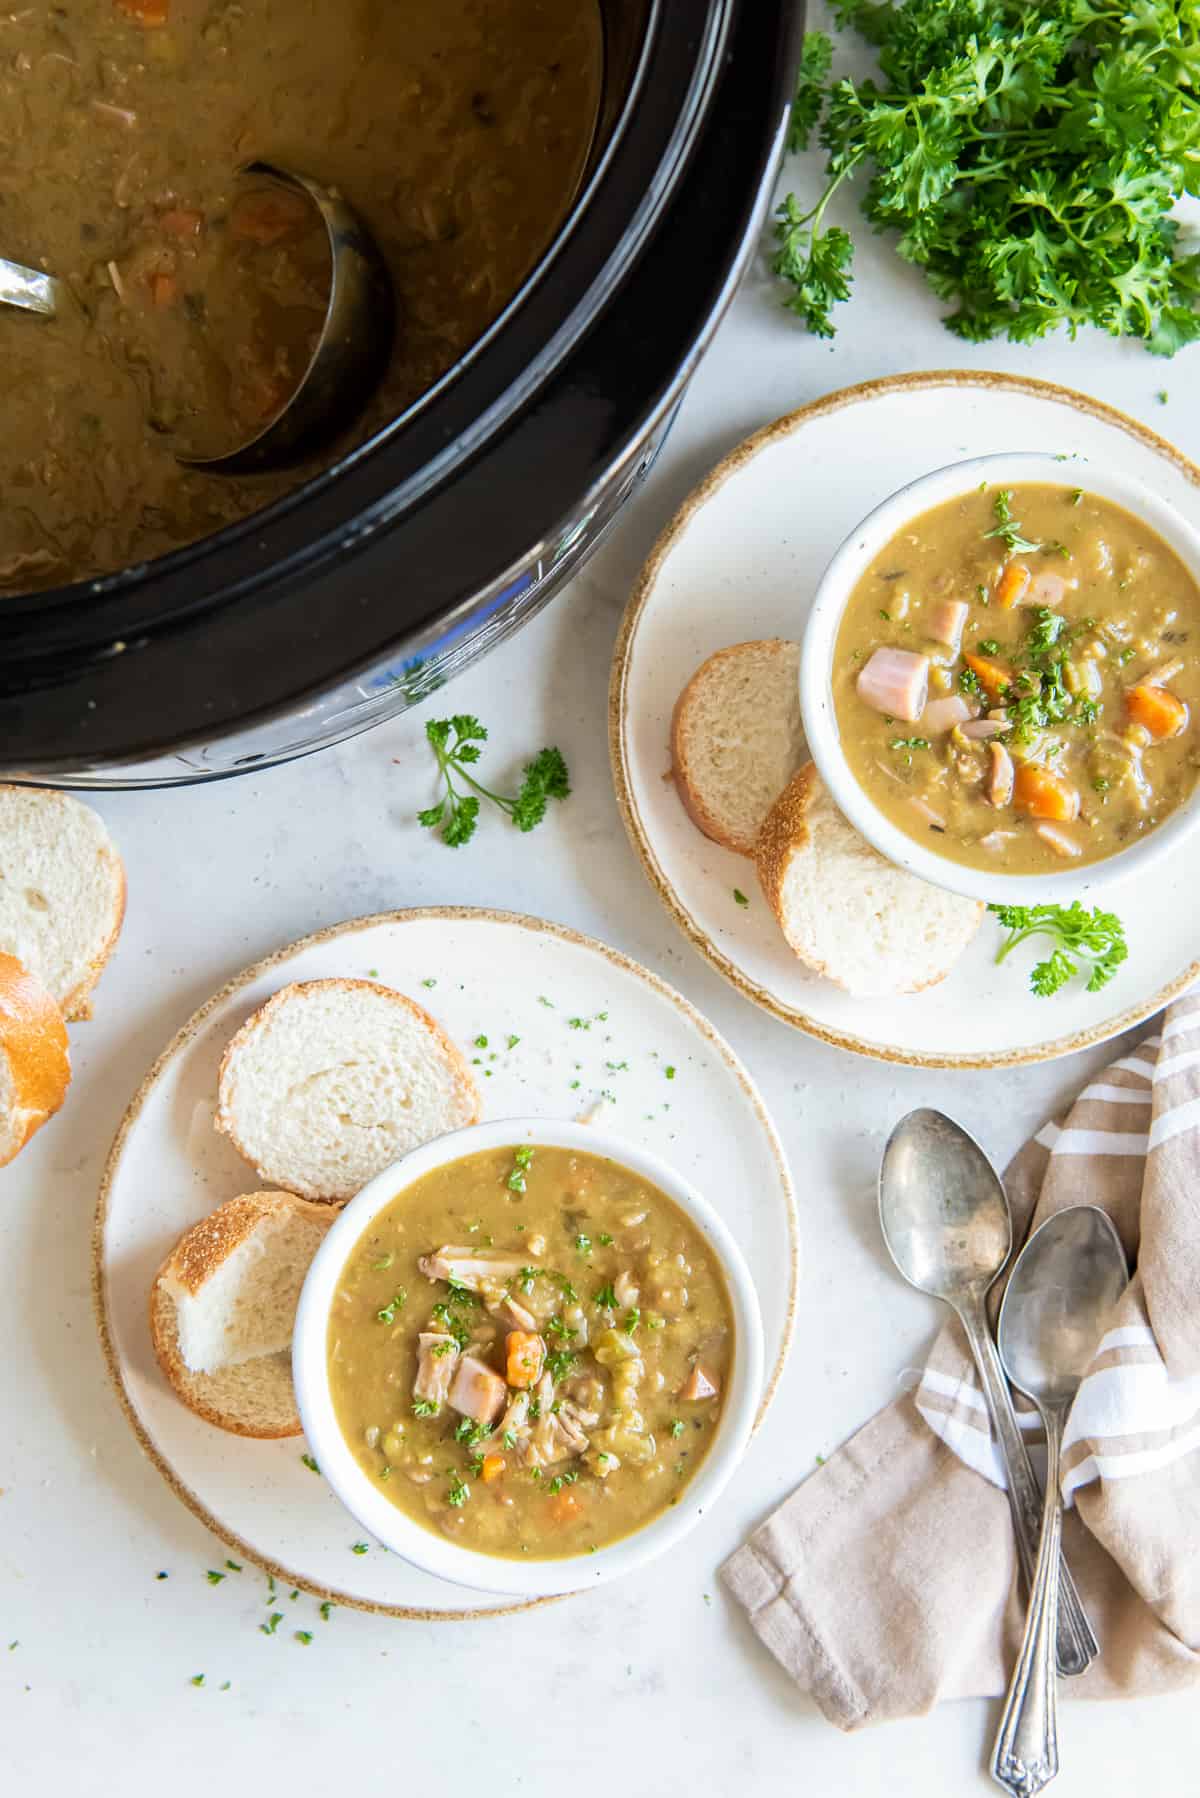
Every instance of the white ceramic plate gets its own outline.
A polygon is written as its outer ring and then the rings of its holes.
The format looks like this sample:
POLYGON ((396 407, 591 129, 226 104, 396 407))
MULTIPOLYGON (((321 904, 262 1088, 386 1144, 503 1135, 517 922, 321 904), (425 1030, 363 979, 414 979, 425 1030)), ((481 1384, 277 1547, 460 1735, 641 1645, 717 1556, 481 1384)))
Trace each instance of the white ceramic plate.
POLYGON ((284 1581, 344 1604, 407 1616, 454 1618, 514 1609, 423 1573, 371 1542, 365 1555, 352 1552, 365 1535, 322 1480, 303 1464, 304 1439, 252 1442, 207 1426, 176 1399, 156 1365, 147 1324, 147 1297, 156 1269, 182 1231, 216 1205, 256 1185, 256 1176, 212 1126, 217 1069, 225 1044, 251 1011, 288 981, 335 976, 376 977, 421 1001, 474 1059, 487 1118, 540 1114, 571 1119, 596 1108, 605 1129, 661 1155, 718 1206, 745 1256, 758 1291, 765 1333, 767 1378, 760 1419, 773 1395, 792 1331, 798 1251, 792 1186, 778 1138, 752 1082, 730 1048, 690 1005, 657 977, 612 950, 553 924, 495 912, 433 908, 353 921, 306 938, 242 973, 197 1012, 160 1056, 128 1110, 109 1157, 95 1223, 94 1274, 102 1347, 119 1396, 139 1439, 175 1492, 231 1548, 284 1581))
POLYGON ((991 917, 947 980, 924 994, 860 1001, 809 972, 790 954, 757 885, 752 862, 712 844, 690 823, 669 780, 669 728, 673 702, 698 665, 717 649, 745 639, 775 636, 799 639, 821 573, 843 539, 885 497, 923 472, 983 453, 1039 449, 1065 456, 1086 486, 1088 461, 1115 467, 1148 487, 1200 527, 1200 470, 1150 430, 1089 398, 1049 384, 1000 375, 948 372, 895 377, 835 393, 765 428, 728 456, 685 503, 656 546, 626 612, 615 653, 610 702, 611 753, 617 794, 629 834, 659 895, 692 943, 738 990, 779 1018, 834 1044, 888 1060, 934 1066, 988 1067, 1047 1059, 1099 1042, 1148 1016, 1200 974, 1195 895, 1200 886, 1200 836, 1156 863, 1153 880, 1109 879, 1090 897, 1119 912, 1126 926, 1130 956, 1111 984, 1094 996, 1078 985, 1047 1000, 1028 992, 1028 969, 1047 950, 1027 943, 999 969, 993 959, 1001 934, 991 917), (744 909, 734 901, 735 887, 751 901, 744 909))

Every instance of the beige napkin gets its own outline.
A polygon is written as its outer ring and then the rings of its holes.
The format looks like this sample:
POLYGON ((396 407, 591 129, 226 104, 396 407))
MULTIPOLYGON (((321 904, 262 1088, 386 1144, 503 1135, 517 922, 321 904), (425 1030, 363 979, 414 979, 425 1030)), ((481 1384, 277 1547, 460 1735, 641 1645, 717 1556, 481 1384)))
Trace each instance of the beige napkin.
MULTIPOLYGON (((1090 1366, 1068 1421, 1064 1450, 1065 1548, 1102 1651, 1086 1674, 1059 1684, 1063 1695, 1099 1697, 1165 1692, 1200 1680, 1200 988, 1171 1006, 1161 1028, 1087 1087, 1063 1121, 1049 1124, 1019 1152, 1005 1174, 1017 1239, 1056 1210, 1086 1201, 1111 1215, 1136 1273, 1090 1366)), ((1004 1692, 1024 1619, 1004 1478, 961 1327, 954 1319, 939 1333, 916 1391, 887 1407, 812 1475, 726 1564, 721 1575, 763 1641, 832 1722, 845 1729, 925 1712, 941 1699, 1004 1692)))

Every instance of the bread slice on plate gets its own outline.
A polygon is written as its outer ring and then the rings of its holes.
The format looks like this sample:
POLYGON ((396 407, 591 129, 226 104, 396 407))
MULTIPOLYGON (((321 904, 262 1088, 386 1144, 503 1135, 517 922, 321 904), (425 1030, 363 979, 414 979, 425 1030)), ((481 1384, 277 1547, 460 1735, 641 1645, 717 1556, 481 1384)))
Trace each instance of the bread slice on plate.
POLYGON ((89 807, 61 792, 0 785, 0 951, 15 956, 55 999, 67 1021, 90 1016, 89 996, 117 942, 125 910, 125 879, 121 860, 101 818, 89 807))
POLYGON ((984 905, 939 889, 896 867, 865 842, 835 807, 811 762, 796 774, 769 813, 760 836, 755 857, 760 883, 793 952, 811 968, 857 996, 869 997, 919 992, 943 980, 980 927, 984 905))
POLYGON ((478 1120, 481 1100, 467 1063, 433 1017, 405 996, 374 981, 336 978, 293 984, 280 990, 244 1023, 227 1047, 220 1069, 216 1124, 263 1179, 310 1199, 349 1199, 377 1173, 418 1145, 478 1120))
POLYGON ((64 1102, 71 1075, 67 1034, 61 1011, 49 993, 14 957, 0 953, 0 1168, 8 1164, 31 1137, 64 1102))
POLYGON ((186 1232, 160 1268, 151 1291, 150 1324, 155 1353, 167 1378, 183 1402, 209 1423, 237 1434, 265 1439, 301 1433, 291 1376, 291 1339, 300 1290, 315 1253, 340 1208, 312 1203, 286 1193, 256 1192, 230 1200, 186 1232))
POLYGON ((751 855, 767 812, 806 756, 798 695, 799 645, 780 638, 739 643, 714 654, 697 669, 675 705, 671 736, 672 770, 681 801, 696 826, 713 840, 738 853, 751 855))

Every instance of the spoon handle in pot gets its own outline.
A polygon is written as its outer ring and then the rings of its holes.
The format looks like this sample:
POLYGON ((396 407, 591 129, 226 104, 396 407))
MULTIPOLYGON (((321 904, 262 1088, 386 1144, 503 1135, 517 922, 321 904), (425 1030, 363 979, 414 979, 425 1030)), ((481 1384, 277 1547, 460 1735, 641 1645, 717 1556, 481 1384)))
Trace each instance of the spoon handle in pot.
MULTIPOLYGON (((1008 1490, 1020 1563, 1027 1593, 1032 1590, 1037 1544, 1042 1524, 1042 1497, 1015 1414, 1007 1383, 981 1301, 958 1310, 979 1372, 986 1402, 1007 1474, 1008 1490)), ((1066 1561, 1060 1555, 1060 1594, 1055 1655, 1059 1672, 1068 1677, 1084 1672, 1100 1651, 1066 1561)))
POLYGON ((1056 1777, 1059 1770, 1056 1679, 1054 1645, 1057 1615, 1062 1509, 1059 1484, 1062 1419, 1055 1410, 1044 1410, 1047 1441, 1047 1476, 1041 1537, 1022 1645, 1013 1674, 992 1757, 991 1775, 1017 1798, 1032 1798, 1056 1777))

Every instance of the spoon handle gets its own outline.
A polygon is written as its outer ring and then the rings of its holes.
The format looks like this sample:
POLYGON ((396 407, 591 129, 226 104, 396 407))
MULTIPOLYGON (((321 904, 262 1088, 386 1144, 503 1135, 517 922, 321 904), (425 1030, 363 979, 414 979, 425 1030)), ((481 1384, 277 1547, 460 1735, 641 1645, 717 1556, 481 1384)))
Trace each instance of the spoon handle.
POLYGON ((56 279, 41 272, 7 260, 0 257, 0 307, 5 305, 52 317, 60 307, 61 283, 56 279))
MULTIPOLYGON (((1014 1411, 1010 1393, 981 1302, 958 1310, 977 1366, 995 1434, 1005 1466, 1018 1555, 1027 1593, 1032 1591, 1037 1544, 1042 1524, 1042 1497, 1014 1411)), ((1068 1677, 1084 1672, 1100 1651, 1064 1556, 1060 1556, 1060 1593, 1055 1654, 1059 1672, 1068 1677)))
POLYGON ((1047 1441, 1047 1474, 1041 1538, 1022 1646, 1013 1674, 993 1753, 991 1771, 994 1778, 1017 1798, 1033 1798, 1058 1774, 1057 1702, 1054 1654, 1062 1512, 1059 1484, 1062 1418, 1056 1410, 1043 1410, 1047 1441))

